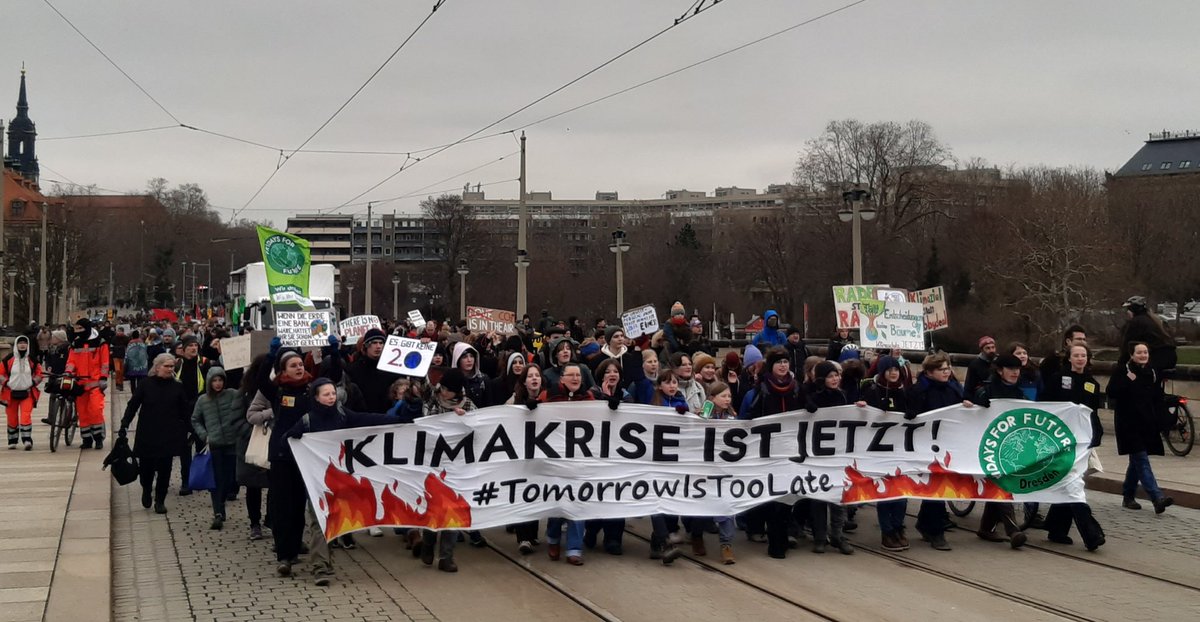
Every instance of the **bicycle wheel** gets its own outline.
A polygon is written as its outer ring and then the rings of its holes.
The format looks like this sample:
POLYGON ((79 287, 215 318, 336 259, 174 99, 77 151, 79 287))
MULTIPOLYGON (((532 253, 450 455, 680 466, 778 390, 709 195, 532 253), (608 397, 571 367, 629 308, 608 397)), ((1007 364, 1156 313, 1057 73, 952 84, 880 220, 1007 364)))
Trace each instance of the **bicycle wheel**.
POLYGON ((62 409, 64 418, 63 420, 64 439, 67 446, 71 446, 73 442, 75 434, 78 429, 78 423, 75 411, 75 406, 71 401, 67 401, 62 409))
POLYGON ((1163 437, 1172 453, 1177 456, 1187 456, 1193 447, 1195 440, 1194 421, 1185 402, 1181 399, 1168 408, 1175 422, 1171 428, 1163 433, 1163 437))
POLYGON ((60 424, 62 405, 61 401, 57 397, 53 397, 50 403, 50 408, 54 412, 53 416, 48 418, 50 424, 49 437, 49 445, 51 452, 56 452, 62 433, 62 428, 60 424))
POLYGON ((950 511, 957 517, 964 517, 971 513, 976 504, 976 502, 972 500, 951 500, 947 502, 950 511))

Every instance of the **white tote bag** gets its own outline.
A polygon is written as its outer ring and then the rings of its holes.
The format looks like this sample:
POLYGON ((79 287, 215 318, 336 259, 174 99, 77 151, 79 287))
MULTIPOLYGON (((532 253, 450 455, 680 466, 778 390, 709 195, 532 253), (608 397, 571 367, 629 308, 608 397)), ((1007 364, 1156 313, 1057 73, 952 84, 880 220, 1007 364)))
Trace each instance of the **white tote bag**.
POLYGON ((254 425, 252 429, 251 436, 247 448, 245 459, 245 463, 266 469, 270 469, 269 454, 269 443, 271 432, 270 428, 264 425, 254 425))

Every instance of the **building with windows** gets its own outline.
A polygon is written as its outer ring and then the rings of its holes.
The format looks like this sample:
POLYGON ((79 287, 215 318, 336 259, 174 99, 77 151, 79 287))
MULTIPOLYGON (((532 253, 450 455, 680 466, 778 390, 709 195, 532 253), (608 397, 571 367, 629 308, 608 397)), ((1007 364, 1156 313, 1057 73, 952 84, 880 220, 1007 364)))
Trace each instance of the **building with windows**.
POLYGON ((1149 177, 1157 177, 1183 175, 1193 175, 1200 172, 1200 131, 1190 130, 1173 132, 1165 130, 1159 133, 1151 133, 1148 139, 1135 155, 1111 177, 1116 178, 1149 177))

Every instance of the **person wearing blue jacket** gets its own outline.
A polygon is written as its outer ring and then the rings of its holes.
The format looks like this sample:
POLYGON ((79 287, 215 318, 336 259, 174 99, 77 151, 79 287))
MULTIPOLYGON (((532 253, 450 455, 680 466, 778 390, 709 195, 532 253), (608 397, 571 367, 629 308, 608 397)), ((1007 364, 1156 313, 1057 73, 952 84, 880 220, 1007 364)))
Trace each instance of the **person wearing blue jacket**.
POLYGON ((780 326, 781 322, 778 314, 774 309, 769 309, 764 312, 763 318, 764 322, 762 331, 752 340, 752 345, 764 351, 775 346, 784 346, 787 342, 787 334, 780 326))

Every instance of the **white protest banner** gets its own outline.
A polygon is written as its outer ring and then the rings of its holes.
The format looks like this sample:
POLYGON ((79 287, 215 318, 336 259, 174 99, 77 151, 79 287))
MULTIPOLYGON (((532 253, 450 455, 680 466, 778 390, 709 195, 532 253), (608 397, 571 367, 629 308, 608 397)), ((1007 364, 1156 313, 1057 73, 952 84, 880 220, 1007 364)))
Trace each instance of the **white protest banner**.
POLYGON ((862 301, 875 301, 875 291, 880 288, 887 288, 888 284, 883 285, 857 285, 833 286, 833 293, 837 328, 845 328, 852 329, 859 328, 864 322, 858 311, 858 304, 862 301))
POLYGON ((419 340, 393 335, 388 337, 376 368, 385 371, 410 376, 423 377, 427 375, 430 366, 437 346, 435 342, 423 343, 419 340))
POLYGON ((751 420, 708 420, 660 407, 623 404, 614 412, 603 402, 550 403, 531 413, 524 406, 495 406, 458 416, 452 413, 419 419, 413 423, 306 434, 289 442, 326 538, 374 526, 443 529, 482 529, 557 515, 575 520, 644 516, 659 513, 692 516, 730 516, 772 499, 790 503, 804 497, 847 505, 900 498, 1059 502, 1083 502, 1091 429, 1089 408, 1074 404, 994 400, 990 408, 951 406, 906 420, 899 414, 852 406, 780 414, 751 420))
POLYGON ((412 310, 408 312, 408 320, 414 327, 419 329, 423 328, 426 322, 421 313, 420 310, 412 310))
POLYGON ((651 335, 659 330, 659 324, 656 312, 653 305, 645 305, 624 312, 621 317, 621 324, 627 338, 634 339, 644 335, 651 335))
POLYGON ((875 299, 881 301, 908 302, 908 293, 905 289, 886 287, 880 287, 875 290, 875 299))
POLYGON ((942 285, 937 287, 909 292, 908 297, 909 301, 919 303, 923 305, 925 324, 925 331, 933 331, 949 327, 944 291, 942 285))
POLYGON ((280 337, 282 345, 302 347, 313 346, 320 347, 328 344, 328 339, 333 321, 333 314, 327 311, 305 311, 293 312, 275 311, 276 335, 280 337))
POLYGON ((867 321, 860 331, 862 348, 899 348, 913 350, 920 350, 924 348, 924 329, 925 325, 923 307, 920 303, 884 301, 863 301, 859 303, 858 312, 867 321))
POLYGON ((516 334, 515 321, 515 312, 481 307, 467 306, 468 328, 473 332, 485 332, 492 331, 504 335, 516 334))
POLYGON ((374 315, 360 315, 344 319, 339 324, 339 331, 341 335, 343 343, 350 345, 356 344, 366 332, 373 328, 382 330, 382 325, 379 318, 374 315))
POLYGON ((253 359, 252 348, 252 335, 244 335, 236 337, 228 337, 220 339, 219 344, 222 365, 227 371, 233 369, 244 369, 250 366, 253 359))

